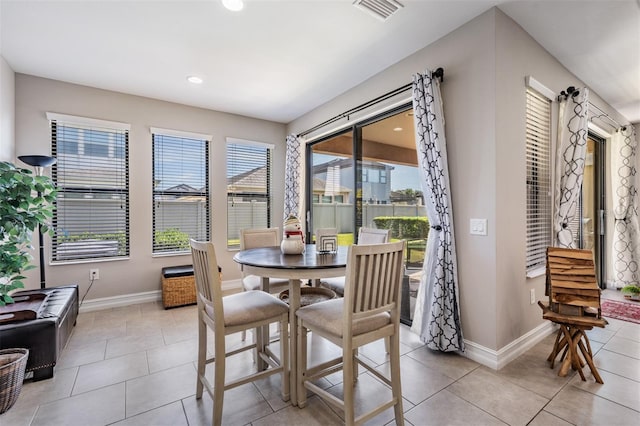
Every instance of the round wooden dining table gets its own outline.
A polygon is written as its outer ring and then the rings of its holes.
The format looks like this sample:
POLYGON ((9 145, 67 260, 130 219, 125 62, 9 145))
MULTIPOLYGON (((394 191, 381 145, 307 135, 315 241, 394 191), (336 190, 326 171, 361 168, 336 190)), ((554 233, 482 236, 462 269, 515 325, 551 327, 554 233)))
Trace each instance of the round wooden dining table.
POLYGON ((297 406, 297 391, 296 387, 297 365, 297 321, 295 312, 300 306, 300 293, 301 281, 344 276, 345 275, 348 250, 348 246, 339 246, 336 252, 323 253, 317 252, 315 245, 306 245, 304 253, 298 255, 282 254, 280 247, 264 247, 245 250, 238 252, 232 259, 239 264, 245 273, 262 277, 262 290, 269 292, 269 278, 289 279, 289 313, 290 331, 289 335, 290 343, 290 371, 291 401, 292 405, 297 406))

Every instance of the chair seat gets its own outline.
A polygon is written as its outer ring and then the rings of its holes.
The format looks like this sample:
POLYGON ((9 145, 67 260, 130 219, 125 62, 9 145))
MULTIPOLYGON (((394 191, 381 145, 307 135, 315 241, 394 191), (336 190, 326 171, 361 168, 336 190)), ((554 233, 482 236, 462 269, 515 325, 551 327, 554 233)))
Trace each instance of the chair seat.
MULTIPOLYGON (((277 298, 265 292, 259 291, 247 291, 223 297, 224 316, 225 326, 233 326, 251 323, 272 318, 287 312, 289 309, 288 305, 277 298)), ((206 306, 206 313, 213 319, 213 312, 210 306, 206 306)))
MULTIPOLYGON (((340 298, 303 307, 297 310, 296 314, 300 320, 305 321, 309 327, 313 327, 332 335, 343 337, 343 321, 344 317, 343 313, 344 303, 344 299, 340 298)), ((386 312, 361 320, 354 321, 352 331, 354 336, 362 334, 379 329, 391 323, 391 316, 386 312)))
MULTIPOLYGON (((262 278, 258 276, 254 275, 248 275, 242 279, 242 284, 245 291, 257 290, 261 290, 261 284, 262 278)), ((287 289, 289 283, 287 279, 276 279, 270 278, 269 283, 270 293, 275 294, 279 293, 283 290, 287 289)))

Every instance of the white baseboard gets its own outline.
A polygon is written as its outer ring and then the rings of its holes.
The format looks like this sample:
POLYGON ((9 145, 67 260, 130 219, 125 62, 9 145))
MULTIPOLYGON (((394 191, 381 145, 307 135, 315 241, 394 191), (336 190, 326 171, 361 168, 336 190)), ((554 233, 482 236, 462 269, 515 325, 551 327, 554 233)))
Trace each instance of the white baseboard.
MULTIPOLYGON (((162 300, 162 294, 159 289, 154 291, 144 292, 100 298, 85 300, 79 308, 80 313, 107 309, 121 307, 135 304, 155 302, 162 300)), ((223 281, 222 286, 223 294, 232 294, 241 290, 241 279, 223 281)))
POLYGON ((499 370, 549 335, 553 333, 556 329, 553 323, 549 321, 545 322, 497 351, 490 349, 471 341, 465 340, 465 352, 459 354, 495 370, 499 370))

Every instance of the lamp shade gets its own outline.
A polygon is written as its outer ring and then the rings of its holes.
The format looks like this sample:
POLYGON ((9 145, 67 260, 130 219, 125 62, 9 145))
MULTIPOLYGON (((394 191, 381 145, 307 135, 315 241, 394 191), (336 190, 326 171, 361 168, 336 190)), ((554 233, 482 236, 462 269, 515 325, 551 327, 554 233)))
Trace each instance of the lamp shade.
POLYGON ((48 167, 56 163, 56 158, 50 156, 40 155, 25 155, 18 157, 21 161, 28 165, 36 167, 48 167))

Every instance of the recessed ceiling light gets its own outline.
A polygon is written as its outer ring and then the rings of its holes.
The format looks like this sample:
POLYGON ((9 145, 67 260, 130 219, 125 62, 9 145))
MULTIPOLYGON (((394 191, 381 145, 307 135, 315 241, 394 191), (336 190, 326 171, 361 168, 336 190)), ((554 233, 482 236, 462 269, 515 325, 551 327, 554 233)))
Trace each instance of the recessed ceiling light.
POLYGON ((400 127, 397 127, 393 129, 393 131, 398 132, 402 131, 404 129, 400 127))
POLYGON ((203 79, 199 77, 195 76, 188 76, 187 79, 188 82, 195 84, 201 84, 203 83, 203 79))
POLYGON ((229 10, 234 11, 238 11, 242 10, 244 6, 243 1, 244 0, 222 0, 222 2, 223 6, 229 10))

